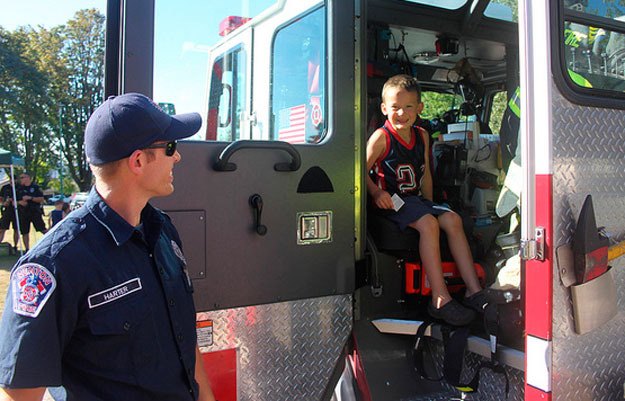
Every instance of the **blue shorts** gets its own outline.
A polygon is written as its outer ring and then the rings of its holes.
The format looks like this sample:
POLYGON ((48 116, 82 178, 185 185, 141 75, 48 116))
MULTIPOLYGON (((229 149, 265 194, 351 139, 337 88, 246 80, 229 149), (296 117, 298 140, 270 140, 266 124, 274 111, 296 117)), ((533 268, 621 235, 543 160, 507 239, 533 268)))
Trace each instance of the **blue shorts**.
POLYGON ((396 212, 393 210, 387 211, 388 214, 384 213, 385 217, 396 223, 402 231, 406 229, 408 225, 418 220, 422 217, 428 214, 435 216, 438 216, 446 212, 452 212, 452 210, 445 206, 441 206, 422 197, 413 196, 409 196, 401 199, 406 203, 396 212))

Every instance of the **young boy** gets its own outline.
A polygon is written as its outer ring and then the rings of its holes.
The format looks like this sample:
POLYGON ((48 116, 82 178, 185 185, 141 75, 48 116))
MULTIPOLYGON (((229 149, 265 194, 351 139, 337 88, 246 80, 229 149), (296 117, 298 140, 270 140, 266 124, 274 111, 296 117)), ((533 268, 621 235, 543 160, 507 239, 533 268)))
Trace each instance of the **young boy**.
POLYGON ((386 216, 404 230, 409 227, 420 233, 419 250, 422 263, 431 285, 432 301, 428 306, 428 312, 431 316, 456 326, 467 325, 475 318, 475 311, 482 312, 488 301, 480 286, 473 264, 472 256, 464 233, 460 216, 449 209, 432 202, 433 188, 429 156, 429 143, 427 134, 423 129, 413 126, 423 108, 418 80, 408 75, 397 75, 387 80, 383 88, 381 109, 387 120, 384 125, 373 133, 367 142, 367 169, 373 172, 367 178, 367 189, 375 206, 380 209, 388 209, 386 216), (451 252, 467 288, 462 305, 452 298, 445 284, 442 271, 439 238, 440 228, 446 233, 451 252), (405 203, 395 212, 392 197, 396 193, 405 203))
POLYGON ((54 202, 55 209, 51 211, 49 216, 48 223, 48 227, 51 228, 58 223, 65 217, 65 213, 63 209, 64 207, 65 202, 61 199, 54 202))

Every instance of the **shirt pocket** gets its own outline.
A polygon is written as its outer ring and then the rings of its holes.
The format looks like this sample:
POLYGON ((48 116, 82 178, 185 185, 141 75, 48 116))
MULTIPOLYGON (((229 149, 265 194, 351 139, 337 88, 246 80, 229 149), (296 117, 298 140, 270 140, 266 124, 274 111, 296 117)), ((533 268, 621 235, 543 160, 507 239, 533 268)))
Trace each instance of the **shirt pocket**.
POLYGON ((145 300, 137 296, 124 301, 120 301, 92 310, 88 323, 92 339, 88 351, 97 358, 96 363, 106 369, 134 374, 142 367, 153 362, 155 358, 154 350, 158 348, 158 340, 155 335, 154 325, 151 308, 145 300))

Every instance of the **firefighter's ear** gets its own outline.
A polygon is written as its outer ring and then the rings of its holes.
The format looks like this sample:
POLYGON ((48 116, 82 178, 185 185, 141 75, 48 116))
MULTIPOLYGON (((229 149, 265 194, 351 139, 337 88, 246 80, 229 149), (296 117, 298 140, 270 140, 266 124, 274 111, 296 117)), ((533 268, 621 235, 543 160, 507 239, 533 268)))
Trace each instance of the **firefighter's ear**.
POLYGON ((146 157, 147 155, 145 151, 141 150, 135 150, 128 158, 127 165, 131 172, 135 174, 140 173, 143 167, 146 163, 146 157))

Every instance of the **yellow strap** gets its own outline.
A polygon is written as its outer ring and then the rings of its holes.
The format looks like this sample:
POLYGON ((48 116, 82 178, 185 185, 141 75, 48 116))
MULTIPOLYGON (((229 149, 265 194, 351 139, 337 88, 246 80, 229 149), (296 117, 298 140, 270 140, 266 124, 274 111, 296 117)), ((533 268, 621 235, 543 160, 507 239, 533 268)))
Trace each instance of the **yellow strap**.
POLYGON ((520 87, 517 87, 513 95, 510 99, 508 103, 508 106, 510 109, 516 116, 520 118, 521 113, 520 108, 520 87))

